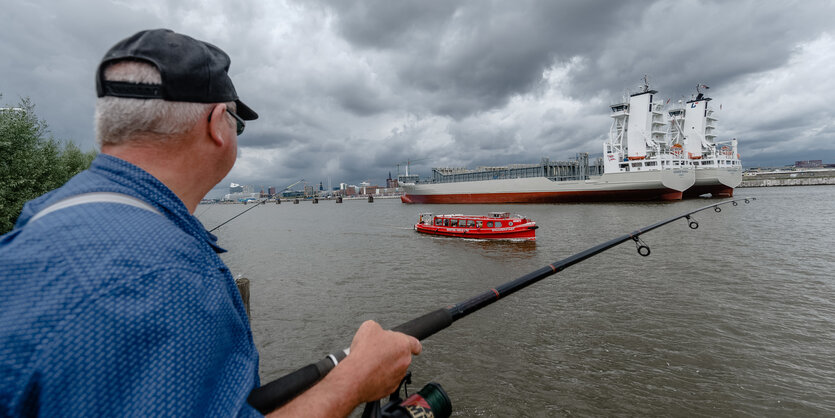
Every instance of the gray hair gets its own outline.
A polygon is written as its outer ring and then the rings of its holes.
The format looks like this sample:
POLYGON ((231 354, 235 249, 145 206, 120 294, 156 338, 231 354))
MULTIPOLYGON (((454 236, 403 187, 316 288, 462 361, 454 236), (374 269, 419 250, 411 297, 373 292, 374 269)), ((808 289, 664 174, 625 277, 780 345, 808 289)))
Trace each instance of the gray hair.
MULTIPOLYGON (((152 136, 164 141, 169 137, 186 133, 202 118, 206 117, 214 104, 166 101, 161 99, 139 99, 105 96, 97 99, 95 115, 96 139, 97 145, 118 145, 139 137, 145 138, 152 136)), ((121 61, 110 65, 105 69, 104 76, 106 80, 153 84, 161 84, 161 76, 156 67, 148 63, 140 61, 121 61)))

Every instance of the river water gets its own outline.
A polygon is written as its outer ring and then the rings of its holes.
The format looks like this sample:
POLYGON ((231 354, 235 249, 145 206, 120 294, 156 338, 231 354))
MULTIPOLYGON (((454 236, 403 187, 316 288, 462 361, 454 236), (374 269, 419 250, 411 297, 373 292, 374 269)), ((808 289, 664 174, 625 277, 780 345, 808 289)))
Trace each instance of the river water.
MULTIPOLYGON (((751 204, 724 205, 721 214, 709 209, 694 216, 701 226, 691 231, 683 219, 641 236, 653 251, 649 257, 640 257, 630 241, 542 281, 465 318, 423 342, 424 352, 413 361, 413 391, 430 381, 440 382, 451 398, 455 416, 515 417, 571 416, 834 416, 835 406, 835 186, 736 189, 737 197, 757 197, 751 204)), ((364 200, 270 204, 258 207, 216 231, 221 245, 230 251, 222 256, 235 275, 251 279, 252 327, 261 357, 261 381, 268 382, 350 344, 352 334, 364 319, 375 319, 388 329, 422 314, 466 300, 479 293, 592 246, 653 223, 717 201, 701 199, 661 203, 501 205, 406 205, 397 200, 377 199, 372 204, 364 200), (540 224, 536 242, 482 242, 418 235, 412 228, 419 212, 483 214, 492 210, 524 214, 540 224)), ((246 209, 241 205, 204 205, 195 212, 209 229, 246 209)))

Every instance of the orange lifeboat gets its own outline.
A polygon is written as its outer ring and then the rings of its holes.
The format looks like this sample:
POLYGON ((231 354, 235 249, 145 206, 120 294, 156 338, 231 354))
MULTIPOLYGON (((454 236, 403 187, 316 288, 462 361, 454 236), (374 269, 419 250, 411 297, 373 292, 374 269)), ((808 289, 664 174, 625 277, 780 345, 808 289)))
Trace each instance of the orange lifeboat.
POLYGON ((678 158, 682 158, 681 157, 683 153, 683 146, 680 144, 674 144, 671 148, 670 150, 674 157, 678 158))

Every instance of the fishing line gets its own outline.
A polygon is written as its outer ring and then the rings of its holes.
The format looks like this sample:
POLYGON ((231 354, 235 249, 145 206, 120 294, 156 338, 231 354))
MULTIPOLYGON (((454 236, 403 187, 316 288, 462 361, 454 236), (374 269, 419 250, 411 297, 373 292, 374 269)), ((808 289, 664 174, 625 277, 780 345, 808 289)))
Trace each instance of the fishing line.
POLYGON ((210 204, 206 204, 206 208, 205 208, 198 214, 193 215, 198 218, 203 215, 209 210, 211 209, 214 204, 214 203, 210 204))
MULTIPOLYGON (((236 215, 224 222, 212 229, 207 232, 211 232, 210 233, 216 230, 227 223, 260 205, 266 204, 267 198, 256 202, 253 207, 251 207, 236 215)), ((305 180, 302 179, 289 185, 283 188, 279 193, 283 192, 288 189, 305 180)))
POLYGON ((238 217, 251 210, 260 205, 265 204, 267 199, 266 199, 256 202, 253 207, 247 209, 224 222, 209 231, 210 233, 238 217))

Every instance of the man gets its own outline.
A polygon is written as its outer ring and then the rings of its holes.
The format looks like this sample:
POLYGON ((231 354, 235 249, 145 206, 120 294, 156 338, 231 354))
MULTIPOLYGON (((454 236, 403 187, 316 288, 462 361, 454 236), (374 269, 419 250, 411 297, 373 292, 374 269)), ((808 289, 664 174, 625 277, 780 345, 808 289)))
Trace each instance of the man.
MULTIPOLYGON (((13 231, 0 238, 0 415, 157 416, 161 415, 246 416, 259 414, 245 402, 250 391, 258 385, 258 358, 244 308, 230 272, 216 253, 224 251, 192 214, 203 196, 231 170, 237 155, 237 136, 243 132, 245 122, 259 116, 240 100, 228 75, 229 57, 217 47, 168 30, 142 31, 116 44, 104 57, 97 72, 96 136, 102 152, 89 168, 60 188, 27 203, 13 231)), ((395 389, 421 344, 414 338, 382 329, 369 320, 356 332, 349 355, 320 382, 276 412, 278 416, 345 416, 361 403, 381 398, 395 389)))

